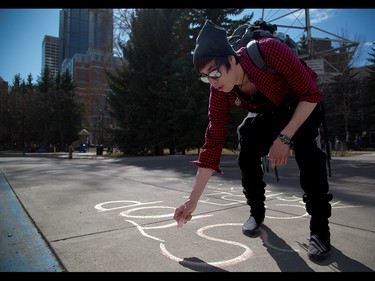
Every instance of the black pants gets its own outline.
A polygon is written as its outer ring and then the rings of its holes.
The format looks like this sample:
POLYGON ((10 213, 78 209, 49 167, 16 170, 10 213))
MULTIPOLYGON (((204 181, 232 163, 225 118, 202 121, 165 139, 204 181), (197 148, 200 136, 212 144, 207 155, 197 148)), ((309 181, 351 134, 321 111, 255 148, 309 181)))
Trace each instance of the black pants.
MULTIPOLYGON (((266 113, 258 114, 254 117, 246 118, 238 128, 240 155, 239 153, 238 162, 241 171, 242 179, 243 192, 251 209, 251 213, 259 224, 263 221, 265 214, 265 190, 266 184, 263 179, 262 158, 268 154, 270 147, 280 132, 284 128, 291 118, 296 106, 289 108, 278 109, 266 113)), ((295 158, 300 171, 300 184, 304 192, 303 199, 306 205, 306 211, 311 215, 310 226, 310 231, 325 238, 329 238, 329 232, 328 219, 331 215, 331 206, 329 202, 332 198, 332 195, 328 193, 329 189, 326 164, 327 158, 325 153, 318 147, 316 139, 319 134, 319 130, 322 120, 322 113, 319 103, 311 114, 295 134, 292 139, 294 146, 295 158)))

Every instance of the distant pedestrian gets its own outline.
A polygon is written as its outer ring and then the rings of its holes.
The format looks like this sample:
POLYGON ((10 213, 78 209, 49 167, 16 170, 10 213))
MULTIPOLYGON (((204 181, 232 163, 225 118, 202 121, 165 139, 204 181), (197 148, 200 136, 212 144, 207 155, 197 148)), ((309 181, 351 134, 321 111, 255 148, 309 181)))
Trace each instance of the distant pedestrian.
POLYGON ((68 151, 68 158, 71 159, 73 158, 73 154, 74 148, 72 144, 70 146, 69 144, 68 151))
POLYGON ((354 150, 361 150, 362 142, 361 136, 358 134, 356 134, 354 141, 354 150))
POLYGON ((342 143, 339 139, 338 136, 335 136, 335 156, 337 156, 337 152, 342 150, 342 143))

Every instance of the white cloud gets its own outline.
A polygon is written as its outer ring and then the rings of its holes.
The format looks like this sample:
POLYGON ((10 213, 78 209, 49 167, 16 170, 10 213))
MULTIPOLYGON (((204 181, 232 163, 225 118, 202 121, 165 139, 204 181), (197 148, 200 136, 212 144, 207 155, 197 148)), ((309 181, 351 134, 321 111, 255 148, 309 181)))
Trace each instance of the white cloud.
MULTIPOLYGON (((335 14, 335 9, 309 9, 310 20, 310 24, 316 24, 324 22, 330 20, 335 14)), ((288 15, 287 18, 295 22, 297 21, 301 23, 304 23, 305 19, 305 13, 302 8, 301 10, 297 11, 294 13, 288 15)))
POLYGON ((311 24, 321 23, 329 20, 334 16, 335 12, 335 10, 333 9, 310 9, 310 20, 311 24))
POLYGON ((373 42, 366 42, 362 44, 364 45, 362 46, 366 47, 370 47, 371 46, 372 47, 373 46, 373 42))

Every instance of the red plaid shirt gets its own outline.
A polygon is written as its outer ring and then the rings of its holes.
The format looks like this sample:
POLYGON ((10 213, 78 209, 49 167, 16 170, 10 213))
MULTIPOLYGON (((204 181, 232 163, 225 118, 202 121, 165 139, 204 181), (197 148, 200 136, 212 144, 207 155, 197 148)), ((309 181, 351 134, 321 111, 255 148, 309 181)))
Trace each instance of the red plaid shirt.
MULTIPOLYGON (((261 53, 267 65, 276 71, 278 74, 273 74, 254 65, 248 55, 245 48, 238 49, 237 53, 240 58, 240 64, 243 68, 250 82, 254 83, 256 87, 273 105, 280 106, 294 100, 316 103, 324 99, 316 84, 316 74, 301 60, 296 57, 284 43, 272 38, 258 40, 261 53)), ((200 153, 198 160, 192 162, 200 167, 210 168, 223 175, 223 173, 219 166, 221 158, 221 153, 226 140, 227 132, 227 128, 230 121, 230 108, 235 105, 248 112, 259 112, 270 105, 265 104, 254 104, 241 102, 234 89, 227 93, 219 91, 211 86, 210 93, 208 111, 209 123, 205 135, 205 142, 200 153)))

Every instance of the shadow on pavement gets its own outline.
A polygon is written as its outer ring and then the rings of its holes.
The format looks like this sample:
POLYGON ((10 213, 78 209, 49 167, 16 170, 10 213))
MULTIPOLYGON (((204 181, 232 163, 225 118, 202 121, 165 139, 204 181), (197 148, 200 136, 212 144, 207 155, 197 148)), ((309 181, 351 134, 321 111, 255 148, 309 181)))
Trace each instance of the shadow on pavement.
POLYGON ((217 267, 211 265, 196 257, 188 257, 190 258, 185 258, 181 261, 178 263, 185 267, 193 270, 199 272, 227 272, 227 271, 217 267))
POLYGON ((276 262, 281 272, 313 272, 313 271, 304 260, 300 257, 298 253, 268 227, 264 223, 261 227, 261 238, 263 243, 270 255, 276 262))

